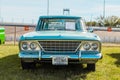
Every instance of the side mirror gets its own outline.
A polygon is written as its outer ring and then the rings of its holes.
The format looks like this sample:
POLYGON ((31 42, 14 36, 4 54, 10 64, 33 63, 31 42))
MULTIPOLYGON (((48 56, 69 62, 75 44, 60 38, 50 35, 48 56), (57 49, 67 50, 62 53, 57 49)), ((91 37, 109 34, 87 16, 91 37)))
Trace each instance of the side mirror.
POLYGON ((88 28, 87 29, 88 32, 93 33, 94 32, 93 28, 90 27, 88 28))

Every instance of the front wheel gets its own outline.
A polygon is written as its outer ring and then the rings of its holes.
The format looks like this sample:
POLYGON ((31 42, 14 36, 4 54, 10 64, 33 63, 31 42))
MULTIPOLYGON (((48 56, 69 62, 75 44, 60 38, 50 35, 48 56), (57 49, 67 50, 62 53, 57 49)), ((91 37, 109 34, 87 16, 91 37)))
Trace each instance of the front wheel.
POLYGON ((95 63, 90 63, 92 64, 87 64, 87 69, 93 71, 97 70, 96 69, 96 67, 95 63))
POLYGON ((22 69, 34 69, 36 66, 37 65, 33 62, 25 62, 21 60, 21 63, 22 69))
POLYGON ((5 44, 5 41, 2 43, 5 44))
POLYGON ((1 41, 0 39, 0 43, 1 45, 1 41))

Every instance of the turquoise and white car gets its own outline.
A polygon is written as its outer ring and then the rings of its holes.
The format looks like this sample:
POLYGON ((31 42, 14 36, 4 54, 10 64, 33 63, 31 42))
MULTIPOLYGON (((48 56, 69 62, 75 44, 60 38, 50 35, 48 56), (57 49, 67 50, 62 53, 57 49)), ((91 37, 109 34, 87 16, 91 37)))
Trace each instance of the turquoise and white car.
POLYGON ((42 62, 45 63, 49 62, 53 65, 67 65, 70 63, 80 63, 87 64, 87 68, 93 70, 94 72, 95 68, 95 64, 98 60, 102 58, 101 47, 101 42, 99 37, 95 34, 88 31, 86 31, 85 25, 81 17, 71 16, 41 16, 39 19, 37 26, 35 31, 22 35, 19 42, 19 48, 20 52, 19 53, 19 57, 21 60, 21 65, 23 69, 35 67, 37 62, 42 63, 42 62))

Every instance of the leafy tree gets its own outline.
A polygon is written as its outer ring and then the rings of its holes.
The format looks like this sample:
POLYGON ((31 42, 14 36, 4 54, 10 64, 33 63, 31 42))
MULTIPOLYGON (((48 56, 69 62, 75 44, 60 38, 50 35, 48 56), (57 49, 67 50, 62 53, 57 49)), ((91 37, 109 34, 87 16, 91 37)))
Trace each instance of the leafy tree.
POLYGON ((101 16, 97 18, 99 26, 104 26, 115 27, 116 25, 120 25, 120 18, 116 16, 109 16, 105 18, 101 16))
POLYGON ((104 26, 104 18, 105 17, 101 16, 97 18, 98 25, 100 26, 104 26))
POLYGON ((89 26, 96 26, 97 24, 97 22, 95 21, 90 22, 92 21, 88 22, 86 22, 86 25, 89 26))

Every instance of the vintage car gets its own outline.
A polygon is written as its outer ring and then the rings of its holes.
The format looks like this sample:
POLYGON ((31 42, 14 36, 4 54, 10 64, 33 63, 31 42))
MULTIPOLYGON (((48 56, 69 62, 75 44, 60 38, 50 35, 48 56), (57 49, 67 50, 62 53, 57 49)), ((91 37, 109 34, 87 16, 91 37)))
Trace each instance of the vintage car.
POLYGON ((91 69, 91 70, 95 71, 95 64, 98 60, 102 58, 101 49, 101 42, 99 37, 95 34, 88 31, 86 31, 85 25, 81 17, 71 16, 41 16, 36 27, 36 30, 32 32, 22 35, 19 42, 19 48, 20 52, 19 53, 19 57, 21 60, 21 65, 23 69, 31 68, 36 66, 36 63, 46 63, 48 62, 52 64, 53 65, 67 65, 70 63, 80 63, 87 64, 87 69, 91 69))
POLYGON ((4 28, 0 28, 0 44, 4 44, 5 42, 5 29, 4 28))

